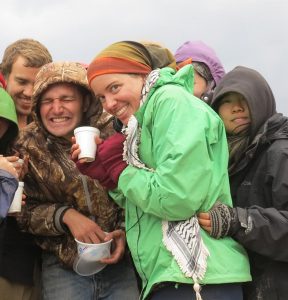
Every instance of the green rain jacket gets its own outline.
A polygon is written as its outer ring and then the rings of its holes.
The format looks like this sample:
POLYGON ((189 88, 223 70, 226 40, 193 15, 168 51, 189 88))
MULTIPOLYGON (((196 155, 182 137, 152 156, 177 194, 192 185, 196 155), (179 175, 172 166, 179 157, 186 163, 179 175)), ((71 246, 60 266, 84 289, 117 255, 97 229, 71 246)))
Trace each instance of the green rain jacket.
POLYGON ((9 128, 2 138, 0 138, 0 154, 2 155, 6 155, 6 153, 9 143, 17 136, 18 132, 18 125, 16 112, 14 103, 12 99, 6 91, 2 88, 0 88, 0 118, 3 118, 9 121, 10 125, 9 128))
MULTIPOLYGON (((205 103, 192 95, 193 79, 193 70, 191 66, 187 66, 176 72, 169 68, 161 69, 159 78, 149 93, 147 101, 143 105, 135 114, 141 128, 139 151, 139 157, 146 166, 153 168, 155 172, 137 168, 129 165, 122 173, 119 178, 118 188, 110 193, 117 203, 126 209, 126 227, 127 239, 135 265, 143 283, 142 299, 146 298, 154 284, 168 281, 184 283, 193 283, 192 279, 184 276, 172 255, 166 248, 162 241, 162 220, 184 220, 201 211, 208 211, 219 198, 221 202, 232 206, 227 168, 228 160, 228 150, 224 126, 217 114, 205 103)), ((210 253, 207 270, 204 279, 200 283, 211 284, 243 282, 251 280, 248 260, 245 250, 236 241, 229 237, 218 240, 210 237, 205 231, 201 229, 201 236, 210 253)))

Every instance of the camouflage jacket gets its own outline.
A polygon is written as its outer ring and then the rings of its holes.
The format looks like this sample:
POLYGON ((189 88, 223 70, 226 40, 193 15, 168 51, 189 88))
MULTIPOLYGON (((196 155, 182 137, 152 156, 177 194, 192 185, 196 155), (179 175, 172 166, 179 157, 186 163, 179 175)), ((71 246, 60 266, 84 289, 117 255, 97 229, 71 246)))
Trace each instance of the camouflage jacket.
MULTIPOLYGON (((76 243, 72 235, 68 229, 64 232, 57 226, 61 213, 64 207, 70 206, 87 216, 91 216, 87 204, 87 195, 91 200, 92 207, 91 211, 96 223, 105 231, 110 231, 120 226, 122 219, 122 210, 109 198, 107 193, 97 181, 80 174, 73 161, 69 159, 71 143, 63 138, 56 137, 50 135, 38 124, 34 122, 29 125, 21 132, 19 137, 15 146, 16 150, 22 155, 29 155, 29 160, 28 171, 24 179, 25 184, 26 202, 23 212, 18 221, 22 229, 35 235, 37 244, 44 250, 54 253, 67 267, 72 267, 77 251, 76 243)), ((101 137, 105 138, 113 133, 111 117, 104 112, 96 124, 90 124, 98 127, 101 131, 101 137)))

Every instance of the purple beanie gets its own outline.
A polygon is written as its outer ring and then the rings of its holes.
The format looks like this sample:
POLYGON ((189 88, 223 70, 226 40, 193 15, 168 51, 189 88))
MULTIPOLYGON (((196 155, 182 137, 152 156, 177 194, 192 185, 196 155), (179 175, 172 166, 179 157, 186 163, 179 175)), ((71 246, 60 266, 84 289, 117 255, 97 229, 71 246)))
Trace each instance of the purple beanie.
POLYGON ((223 66, 221 62, 217 56, 214 50, 201 41, 187 41, 177 49, 174 56, 176 60, 177 64, 186 60, 190 58, 194 62, 198 62, 205 63, 209 69, 214 80, 217 86, 220 79, 225 75, 225 71, 223 66))

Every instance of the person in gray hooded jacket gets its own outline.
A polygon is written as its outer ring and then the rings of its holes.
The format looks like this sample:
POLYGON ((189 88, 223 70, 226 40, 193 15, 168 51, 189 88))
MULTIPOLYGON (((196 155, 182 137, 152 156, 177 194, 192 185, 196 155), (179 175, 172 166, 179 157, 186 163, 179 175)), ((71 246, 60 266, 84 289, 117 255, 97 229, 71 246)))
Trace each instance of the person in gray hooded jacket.
POLYGON ((229 163, 229 174, 232 197, 235 208, 231 209, 219 203, 207 213, 199 213, 199 221, 208 232, 217 239, 227 235, 232 236, 246 248, 249 256, 253 281, 243 286, 245 299, 278 300, 287 299, 288 291, 288 254, 287 250, 288 238, 288 118, 277 112, 274 96, 266 80, 256 71, 242 66, 238 66, 227 74, 220 82, 215 91, 211 104, 223 120, 227 134, 230 154, 229 163))

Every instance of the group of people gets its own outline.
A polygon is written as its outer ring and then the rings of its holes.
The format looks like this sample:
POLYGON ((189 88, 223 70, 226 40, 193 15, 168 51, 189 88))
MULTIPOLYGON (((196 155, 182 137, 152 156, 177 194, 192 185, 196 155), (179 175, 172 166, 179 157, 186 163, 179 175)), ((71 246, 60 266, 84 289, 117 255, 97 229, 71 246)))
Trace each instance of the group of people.
POLYGON ((285 247, 288 230, 286 207, 288 192, 287 166, 288 158, 288 118, 277 112, 275 100, 267 81, 255 70, 240 65, 226 74, 221 62, 212 48, 199 41, 189 41, 180 46, 175 54, 160 44, 149 42, 124 41, 113 43, 96 55, 88 66, 75 62, 52 62, 52 57, 44 45, 32 39, 21 39, 8 46, 1 61, 0 116, 0 291, 2 300, 67 299, 136 299, 167 300, 171 299, 267 300, 286 299, 288 270, 285 247), (111 257, 101 260, 108 265, 96 274, 81 277, 74 268, 78 258, 76 240, 88 243, 99 243, 112 239, 111 257), (91 163, 78 159, 80 149, 73 136, 74 129, 80 126, 93 126, 100 130, 101 136, 94 141, 98 144, 95 160, 91 163), (20 214, 8 214, 8 210, 18 185, 18 179, 25 182, 25 203, 20 214), (16 165, 19 157, 24 160, 23 166, 16 165))

